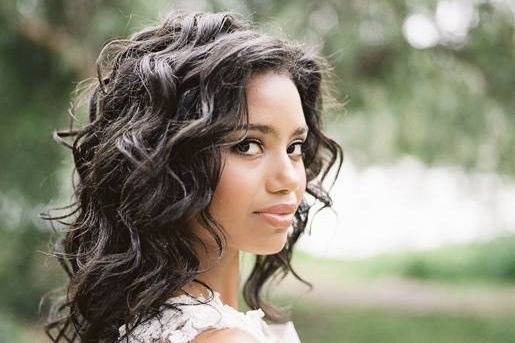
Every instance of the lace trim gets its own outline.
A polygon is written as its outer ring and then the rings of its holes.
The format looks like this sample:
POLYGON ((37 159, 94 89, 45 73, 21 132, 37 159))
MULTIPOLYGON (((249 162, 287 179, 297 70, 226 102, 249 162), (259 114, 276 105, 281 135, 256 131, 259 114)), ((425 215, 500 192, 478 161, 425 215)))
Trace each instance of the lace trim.
MULTIPOLYGON (((169 309, 162 311, 160 316, 143 323, 134 329, 129 336, 129 342, 150 342, 162 340, 168 340, 172 343, 185 343, 189 342, 202 332, 209 329, 239 328, 249 333, 259 341, 265 343, 276 343, 274 335, 263 319, 265 315, 261 308, 254 310, 249 310, 243 313, 222 302, 218 292, 214 291, 213 297, 210 301, 202 296, 194 298, 186 294, 171 298, 165 302, 179 304, 184 314, 177 313, 169 309)), ((126 327, 122 326, 119 330, 121 336, 125 333, 126 327)))

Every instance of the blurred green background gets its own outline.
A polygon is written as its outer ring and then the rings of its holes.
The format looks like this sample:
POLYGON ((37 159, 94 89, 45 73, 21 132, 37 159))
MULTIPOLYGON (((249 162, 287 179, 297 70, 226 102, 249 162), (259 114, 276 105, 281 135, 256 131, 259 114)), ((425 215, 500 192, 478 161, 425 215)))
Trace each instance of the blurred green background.
MULTIPOLYGON (((47 255, 51 230, 37 215, 50 207, 67 204, 70 199, 71 161, 67 150, 52 141, 52 130, 68 125, 67 109, 74 86, 86 77, 93 76, 96 57, 106 39, 126 36, 174 8, 215 11, 234 10, 249 16, 267 31, 290 37, 319 48, 334 66, 336 98, 346 103, 345 112, 328 112, 328 125, 354 161, 362 167, 396 160, 403 155, 412 155, 429 166, 456 165, 468 171, 494 173, 512 181, 515 175, 515 24, 515 2, 509 0, 455 1, 397 0, 373 1, 351 0, 243 1, 45 0, 2 0, 0 6, 0 251, 0 342, 44 342, 37 305, 43 294, 63 284, 64 276, 56 262, 47 255)), ((389 252, 359 260, 321 258, 299 250, 293 259, 298 272, 316 286, 312 293, 288 278, 278 294, 278 302, 293 303, 293 319, 303 342, 515 342, 515 236, 506 235, 493 240, 451 245, 424 251, 389 252)))

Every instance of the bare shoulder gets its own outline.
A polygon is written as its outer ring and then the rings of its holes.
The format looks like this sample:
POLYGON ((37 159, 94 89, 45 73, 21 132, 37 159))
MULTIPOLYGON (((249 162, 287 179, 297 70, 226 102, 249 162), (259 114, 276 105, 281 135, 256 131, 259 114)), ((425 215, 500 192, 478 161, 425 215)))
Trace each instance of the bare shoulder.
POLYGON ((207 330, 198 335, 191 343, 260 343, 252 335, 248 333, 243 330, 236 328, 226 328, 222 329, 215 329, 207 330))

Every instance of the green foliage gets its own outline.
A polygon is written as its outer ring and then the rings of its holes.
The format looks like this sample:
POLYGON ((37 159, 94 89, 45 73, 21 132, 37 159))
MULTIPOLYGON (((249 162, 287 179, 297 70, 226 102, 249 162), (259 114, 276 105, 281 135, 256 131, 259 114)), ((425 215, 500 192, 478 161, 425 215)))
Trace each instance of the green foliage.
MULTIPOLYGON (((364 6, 359 1, 352 4, 344 2, 334 6, 334 10, 342 14, 338 29, 327 33, 323 40, 325 53, 339 52, 334 59, 338 76, 342 78, 340 90, 342 95, 349 94, 348 115, 343 121, 341 138, 350 149, 363 153, 360 159, 364 162, 392 160, 403 154, 415 155, 429 164, 460 164, 467 168, 494 171, 514 175, 514 152, 515 106, 512 90, 515 86, 514 43, 512 38, 514 31, 513 20, 510 15, 487 4, 478 8, 480 19, 478 26, 471 31, 465 45, 459 49, 443 46, 422 50, 411 48, 402 37, 401 30, 403 20, 416 8, 409 8, 410 3, 402 1, 371 2, 364 6), (366 24, 377 28, 375 34, 379 40, 372 43, 365 38, 366 24)), ((420 1, 417 11, 432 13, 437 2, 420 1)))
POLYGON ((323 306, 324 303, 296 302, 293 314, 293 320, 298 331, 302 342, 311 342, 340 343, 344 342, 363 343, 381 342, 410 343, 414 342, 421 343, 455 343, 510 342, 515 341, 515 328, 513 324, 515 318, 513 314, 490 316, 484 316, 460 314, 424 313, 391 309, 328 306, 323 306))
POLYGON ((19 343, 29 343, 30 339, 26 333, 25 328, 15 319, 5 313, 0 312, 0 342, 19 343))
POLYGON ((39 302, 41 298, 48 290, 56 287, 63 282, 63 275, 56 268, 55 262, 45 257, 42 251, 46 251, 49 238, 49 233, 35 229, 31 224, 23 224, 15 231, 0 227, 0 277, 1 281, 0 286, 0 312, 12 313, 23 318, 33 320, 37 319, 39 302))
POLYGON ((450 245, 427 251, 411 251, 387 253, 360 260, 339 260, 314 257, 301 252, 295 252, 295 263, 302 265, 305 275, 310 275, 316 270, 318 278, 338 280, 350 280, 354 278, 365 278, 387 276, 396 276, 412 278, 429 281, 440 281, 448 283, 468 283, 513 284, 515 280, 515 235, 506 235, 495 239, 463 244, 450 245))
POLYGON ((428 164, 458 164, 470 169, 493 171, 514 176, 515 172, 515 139, 513 133, 515 129, 515 99, 512 94, 515 84, 515 52, 513 16, 507 8, 502 9, 489 2, 477 7, 479 22, 470 32, 464 45, 460 47, 442 45, 422 50, 412 48, 403 37, 402 26, 407 16, 413 13, 434 13, 438 2, 390 0, 373 2, 356 2, 302 1, 276 8, 271 12, 259 13, 258 18, 284 28, 289 35, 322 47, 324 55, 328 56, 335 67, 336 82, 340 99, 348 99, 346 116, 339 112, 336 116, 341 122, 337 136, 353 154, 354 159, 362 163, 391 161, 404 154, 415 155, 428 164))
POLYGON ((447 247, 430 252, 413 254, 411 257, 403 257, 404 261, 400 263, 399 267, 400 275, 422 279, 453 280, 490 280, 496 282, 515 282, 515 236, 506 236, 488 242, 482 243, 477 242, 465 245, 447 247))

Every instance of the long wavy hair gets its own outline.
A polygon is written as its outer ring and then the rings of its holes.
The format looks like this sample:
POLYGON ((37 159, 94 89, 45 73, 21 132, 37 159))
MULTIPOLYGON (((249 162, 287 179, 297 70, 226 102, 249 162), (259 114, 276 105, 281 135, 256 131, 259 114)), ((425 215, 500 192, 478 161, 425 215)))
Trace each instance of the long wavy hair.
MULTIPOLYGON (((46 332, 53 342, 115 342, 120 340, 118 327, 134 323, 127 334, 144 319, 156 315, 172 294, 176 294, 186 284, 195 280, 201 271, 194 247, 203 243, 186 224, 193 218, 198 218, 217 243, 219 257, 224 253, 226 240, 222 226, 207 211, 222 170, 221 149, 227 145, 239 144, 244 136, 228 142, 228 135, 249 123, 244 87, 253 74, 268 71, 287 72, 298 90, 309 131, 303 152, 307 181, 306 192, 323 205, 320 209, 332 206, 332 199, 322 184, 333 164, 338 166, 332 187, 343 163, 343 149, 321 131, 322 95, 327 93, 323 77, 329 69, 326 60, 314 53, 306 53, 299 44, 273 37, 258 30, 245 18, 233 12, 212 13, 175 11, 169 14, 158 26, 145 28, 126 39, 112 40, 104 46, 97 61, 97 76, 77 100, 86 97, 89 120, 81 127, 54 131, 54 139, 71 149, 74 162, 73 203, 61 209, 70 209, 65 215, 51 216, 48 212, 41 216, 52 223, 56 221, 64 227, 64 234, 57 240, 52 252, 70 278, 61 299, 54 302, 45 326, 46 332)), ((270 322, 284 322, 290 316, 262 298, 262 288, 267 281, 278 276, 282 279, 290 273, 312 289, 312 284, 302 279, 290 265, 295 244, 305 230, 312 205, 305 197, 300 204, 284 248, 274 255, 258 255, 243 288, 243 298, 250 309, 262 308, 270 322)))

